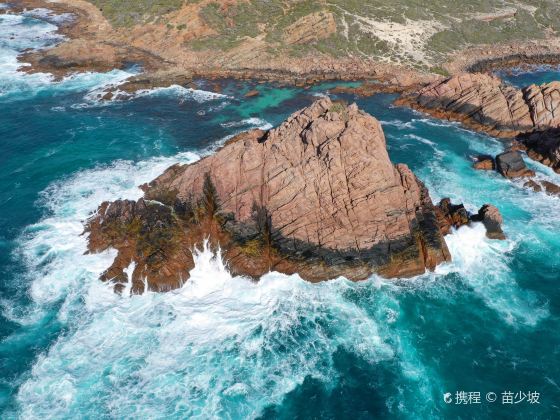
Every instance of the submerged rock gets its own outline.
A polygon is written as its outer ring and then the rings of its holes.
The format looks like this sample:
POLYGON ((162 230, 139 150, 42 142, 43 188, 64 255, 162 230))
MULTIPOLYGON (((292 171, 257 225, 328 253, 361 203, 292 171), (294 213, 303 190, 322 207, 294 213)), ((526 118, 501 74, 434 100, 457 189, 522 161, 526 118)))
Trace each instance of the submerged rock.
POLYGON ((365 279, 375 272, 387 277, 405 277, 420 274, 451 258, 439 227, 435 208, 425 187, 405 164, 392 165, 388 155, 383 132, 378 121, 353 105, 347 106, 325 98, 295 113, 278 127, 267 131, 253 130, 236 136, 215 154, 190 165, 174 165, 145 187, 145 197, 137 202, 123 201, 103 204, 86 225, 90 234, 89 249, 98 252, 111 247, 118 249, 118 256, 102 278, 122 284, 132 280, 132 290, 138 293, 144 290, 144 279, 151 290, 164 290, 180 286, 194 265, 191 250, 207 239, 212 247, 220 246, 231 272, 257 278, 271 270, 290 274, 298 272, 303 279, 317 281, 343 276, 353 280, 365 279), (134 271, 129 278, 124 271, 135 261, 134 271))
POLYGON ((531 179, 524 183, 524 186, 531 189, 536 192, 540 192, 543 191, 550 195, 560 196, 560 186, 557 185, 549 181, 545 180, 535 180, 531 179))
POLYGON ((248 98, 253 97, 260 95, 260 91, 255 89, 247 92, 244 96, 248 98))

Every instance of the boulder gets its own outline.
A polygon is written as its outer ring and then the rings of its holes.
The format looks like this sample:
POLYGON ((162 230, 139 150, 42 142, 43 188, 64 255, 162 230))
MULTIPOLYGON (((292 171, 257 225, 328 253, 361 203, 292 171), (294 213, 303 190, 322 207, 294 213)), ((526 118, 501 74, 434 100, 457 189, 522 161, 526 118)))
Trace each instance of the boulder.
POLYGON ((520 152, 518 151, 507 151, 496 156, 496 168, 498 172, 507 178, 528 177, 535 175, 534 171, 527 168, 520 152))
POLYGON ((473 167, 478 170, 494 170, 495 168, 495 164, 494 159, 492 156, 488 155, 479 155, 475 157, 475 162, 473 163, 473 167))
POLYGON ((478 213, 477 218, 472 220, 480 220, 484 225, 486 229, 486 234, 487 238, 503 240, 507 238, 506 237, 502 229, 503 219, 498 209, 494 206, 489 204, 484 204, 480 209, 478 213))
POLYGON ((146 196, 135 203, 104 203, 86 225, 90 236, 89 249, 94 253, 112 247, 117 249, 118 256, 102 279, 123 283, 125 270, 132 262, 136 263, 132 279, 134 292, 143 292, 145 283, 151 290, 165 290, 179 286, 187 280, 194 263, 190 251, 207 240, 211 248, 219 246, 231 272, 257 278, 271 270, 289 274, 297 272, 304 280, 317 281, 344 276, 353 280, 366 279, 374 272, 386 277, 410 277, 434 269, 437 264, 450 260, 450 255, 438 224, 438 219, 427 189, 406 165, 392 163, 389 158, 381 125, 375 118, 360 110, 355 104, 349 106, 324 98, 295 113, 278 127, 267 131, 254 130, 235 136, 213 155, 189 165, 174 165, 153 181, 143 187, 146 196))

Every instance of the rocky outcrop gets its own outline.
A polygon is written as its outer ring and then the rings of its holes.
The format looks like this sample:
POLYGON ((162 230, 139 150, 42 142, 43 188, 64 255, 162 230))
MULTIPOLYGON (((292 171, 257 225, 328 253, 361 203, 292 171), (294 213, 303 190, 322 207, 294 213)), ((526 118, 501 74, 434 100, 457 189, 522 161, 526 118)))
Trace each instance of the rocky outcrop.
POLYGON ((541 131, 539 131, 519 136, 518 139, 526 148, 528 156, 537 161, 552 168, 556 172, 560 173, 560 128, 541 131))
POLYGON ((178 286, 187 279, 193 264, 191 250, 207 239, 214 248, 219 245, 232 272, 256 278, 271 270, 287 273, 299 273, 304 280, 317 281, 343 276, 355 280, 365 279, 375 272, 387 277, 404 277, 417 275, 451 258, 438 225, 436 210, 425 187, 405 164, 392 165, 387 153, 384 135, 379 122, 353 105, 347 106, 325 98, 294 114, 278 127, 268 131, 254 130, 236 136, 215 154, 190 165, 174 165, 148 185, 143 186, 145 197, 136 202, 124 201, 103 204, 87 224, 90 251, 96 252, 112 247, 118 250, 118 256, 103 277, 121 284, 131 279, 134 292, 143 292, 145 285, 154 290, 165 290, 178 286), (133 261, 135 268, 131 278, 124 274, 133 261))
POLYGON ((450 198, 443 198, 436 207, 436 212, 440 230, 444 235, 449 233, 452 227, 456 229, 470 222, 470 216, 463 204, 452 204, 450 198))
POLYGON ((499 173, 503 176, 507 178, 530 177, 535 176, 535 171, 528 169, 526 165, 520 152, 518 151, 507 151, 496 156, 496 168, 499 173))
MULTIPOLYGON (((537 178, 535 172, 527 167, 524 161, 520 150, 527 150, 527 147, 515 140, 509 149, 505 152, 498 155, 494 158, 488 155, 480 155, 476 157, 473 167, 480 170, 489 170, 494 169, 507 179, 529 178, 524 182, 523 186, 537 192, 543 191, 550 195, 560 196, 560 186, 546 180, 537 178)), ((442 202, 437 207, 442 209, 442 202)), ((550 161, 545 162, 550 164, 550 161)))
POLYGON ((473 168, 477 169, 478 170, 494 170, 495 168, 495 162, 493 157, 489 155, 479 155, 474 158, 473 168))
POLYGON ((304 44, 326 38, 335 33, 337 29, 335 19, 332 13, 327 11, 321 11, 301 17, 291 25, 285 28, 283 36, 283 41, 287 44, 304 44))
POLYGON ((449 233, 452 228, 458 229, 460 226, 468 225, 472 222, 482 222, 486 229, 486 236, 492 239, 497 239, 502 240, 506 239, 501 227, 503 220, 499 211, 495 206, 488 204, 484 204, 479 210, 477 214, 472 214, 467 211, 463 204, 452 204, 450 198, 443 198, 436 207, 436 212, 440 229, 443 234, 449 233))
POLYGON ((475 73, 462 73, 457 75, 432 83, 418 91, 405 95, 398 100, 397 104, 405 104, 439 118, 443 118, 462 122, 466 126, 500 137, 513 137, 521 133, 529 132, 538 129, 546 129, 560 126, 560 82, 553 82, 539 86, 533 85, 520 89, 504 84, 499 78, 487 74, 475 73))
POLYGON ((486 229, 486 236, 492 239, 504 240, 506 237, 502 229, 503 219, 498 209, 494 206, 489 204, 486 204, 481 207, 476 216, 471 217, 471 220, 476 221, 481 221, 484 225, 486 229))

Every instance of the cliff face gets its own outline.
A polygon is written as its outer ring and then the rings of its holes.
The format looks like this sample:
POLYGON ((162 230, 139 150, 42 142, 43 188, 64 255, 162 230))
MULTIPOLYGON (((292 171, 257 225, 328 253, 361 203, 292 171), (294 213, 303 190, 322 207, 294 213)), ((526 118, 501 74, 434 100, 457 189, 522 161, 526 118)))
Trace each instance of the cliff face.
POLYGON ((305 280, 318 281, 343 275, 354 280, 365 279, 374 272, 389 277, 417 275, 451 258, 439 229, 435 211, 427 190, 405 164, 393 165, 387 153, 384 135, 379 122, 353 105, 349 106, 323 99, 294 114, 278 127, 269 131, 253 130, 234 137, 217 153, 191 165, 173 166, 144 188, 146 197, 136 202, 104 203, 88 224, 91 251, 98 251, 112 246, 119 250, 119 256, 103 278, 124 282, 123 269, 133 261, 137 262, 133 277, 133 290, 141 292, 146 275, 150 289, 160 290, 176 287, 186 279, 193 264, 190 250, 206 238, 215 246, 219 244, 233 272, 258 277, 271 270, 289 273, 298 272, 305 280))
POLYGON ((418 91, 405 96, 399 99, 398 103, 409 105, 416 109, 426 112, 436 117, 459 121, 472 128, 500 137, 510 137, 537 129, 542 130, 560 126, 560 82, 553 82, 539 86, 533 85, 520 89, 504 84, 496 77, 480 73, 463 73, 431 84, 418 91))

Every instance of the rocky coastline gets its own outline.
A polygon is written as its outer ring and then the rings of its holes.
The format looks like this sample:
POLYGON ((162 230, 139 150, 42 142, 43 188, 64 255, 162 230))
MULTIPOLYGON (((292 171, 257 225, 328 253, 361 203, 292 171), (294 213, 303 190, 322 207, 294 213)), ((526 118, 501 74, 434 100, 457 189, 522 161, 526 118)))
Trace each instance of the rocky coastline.
MULTIPOLYGON (((255 130, 236 136, 215 154, 191 165, 172 167, 144 188, 145 196, 138 201, 104 202, 86 225, 90 253, 115 248, 119 254, 101 278, 115 283, 116 292, 131 281, 134 294, 149 290, 166 291, 182 286, 194 265, 192 250, 206 242, 214 249, 220 248, 233 273, 258 278, 270 270, 291 274, 296 273, 308 281, 320 281, 341 276, 360 281, 376 273, 385 277, 412 277, 451 259, 443 236, 466 223, 483 222, 490 239, 505 239, 499 209, 487 203, 474 215, 445 199, 435 206, 426 188, 405 164, 392 165, 386 150, 384 135, 378 121, 355 107, 324 99, 296 113, 278 127, 267 131, 255 130)), ((123 33, 115 32, 95 7, 85 1, 50 3, 40 0, 19 0, 12 11, 32 7, 46 7, 58 13, 71 13, 75 17, 58 28, 69 40, 47 50, 25 52, 20 59, 31 64, 25 71, 45 71, 60 78, 77 71, 105 71, 140 63, 144 72, 125 81, 118 89, 128 93, 175 84, 188 85, 195 79, 245 79, 301 86, 327 81, 364 81, 360 87, 336 87, 334 92, 367 96, 381 92, 402 93, 396 102, 439 118, 458 121, 468 127, 501 138, 516 138, 518 147, 534 159, 559 171, 560 153, 559 126, 560 82, 515 89, 489 73, 460 73, 447 77, 394 65, 344 58, 334 61, 272 64, 245 67, 183 61, 161 56, 139 44, 132 45, 123 33)), ((555 64, 560 56, 547 48, 511 55, 500 52, 464 66, 468 71, 485 71, 523 62, 555 64)), ((558 187, 536 180, 525 166, 517 168, 521 156, 517 150, 514 156, 479 159, 476 168, 496 170, 508 178, 527 177, 526 187, 555 194, 558 187), (506 160, 514 165, 504 170, 506 160)), ((115 93, 109 90, 102 99, 112 99, 115 93)))
MULTIPOLYGON (((495 76, 481 73, 462 73, 427 85, 419 90, 406 93, 395 101, 396 105, 408 106, 437 118, 460 122, 467 127, 496 137, 510 140, 510 148, 525 151, 530 158, 550 167, 560 173, 560 82, 555 81, 537 86, 533 84, 520 89, 506 84, 495 76)), ((492 164, 486 158, 477 164, 481 169, 492 164)))
MULTIPOLYGON (((143 73, 124 82, 122 88, 125 92, 189 83, 198 78, 210 80, 231 79, 271 82, 301 87, 329 81, 360 81, 364 83, 361 87, 343 89, 346 94, 369 95, 382 92, 404 93, 419 90, 425 86, 442 80, 441 72, 432 73, 409 66, 353 57, 315 57, 303 60, 285 57, 280 60, 271 60, 254 63, 249 60, 223 60, 193 51, 176 51, 169 45, 162 45, 154 40, 162 34, 156 32, 151 36, 144 31, 135 29, 132 33, 114 28, 94 5, 84 0, 52 2, 45 0, 18 0, 11 4, 9 11, 0 9, 0 13, 15 13, 34 8, 46 8, 56 13, 71 13, 74 18, 69 21, 58 24, 58 32, 66 37, 67 41, 46 50, 25 52, 19 59, 30 64, 24 70, 30 72, 48 72, 59 79, 75 72, 92 71, 102 72, 117 68, 127 68, 132 62, 141 65, 143 73)), ((487 72, 519 65, 560 64, 560 46, 545 40, 536 40, 529 42, 517 42, 512 44, 481 46, 456 53, 442 67, 444 73, 450 74, 487 72)), ((201 27, 199 31, 208 30, 201 27)), ((196 22, 195 26, 203 24, 196 22)))

